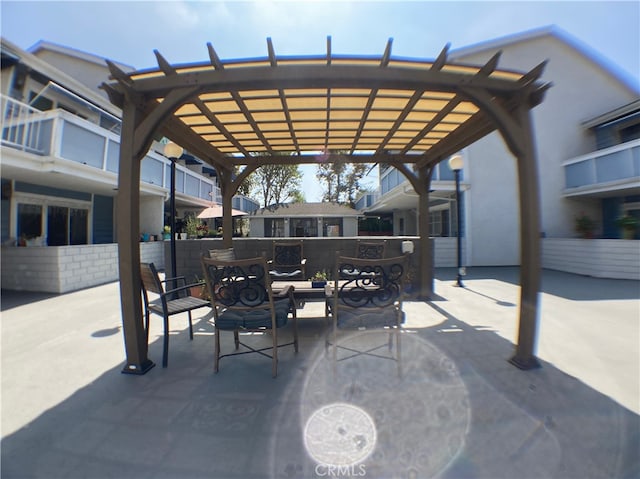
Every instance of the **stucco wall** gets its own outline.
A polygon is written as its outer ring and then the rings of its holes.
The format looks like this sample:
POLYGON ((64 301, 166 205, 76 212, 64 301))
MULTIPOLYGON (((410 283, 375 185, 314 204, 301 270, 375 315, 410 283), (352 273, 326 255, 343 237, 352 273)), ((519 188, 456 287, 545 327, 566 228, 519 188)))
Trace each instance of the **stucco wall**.
POLYGON ((153 235, 162 235, 164 224, 164 198, 160 196, 146 196, 140 198, 140 233, 147 233, 153 235))
MULTIPOLYGON (((500 66, 526 71, 548 59, 548 63, 541 80, 553 83, 541 105, 532 110, 532 114, 540 181, 541 231, 548 237, 574 237, 574 218, 583 211, 595 219, 601 216, 594 202, 563 198, 564 170, 561 164, 564 160, 595 150, 595 141, 582 126, 582 122, 637 99, 637 94, 597 64, 566 43, 552 36, 546 36, 502 47, 500 66)), ((514 158, 506 148, 499 134, 495 133, 469 147, 466 151, 469 162, 469 174, 465 179, 471 180, 470 200, 467 204, 471 227, 470 262, 475 265, 517 264, 519 260, 517 173, 514 158)), ((496 50, 460 56, 452 53, 458 59, 475 63, 484 63, 490 59, 496 50)))

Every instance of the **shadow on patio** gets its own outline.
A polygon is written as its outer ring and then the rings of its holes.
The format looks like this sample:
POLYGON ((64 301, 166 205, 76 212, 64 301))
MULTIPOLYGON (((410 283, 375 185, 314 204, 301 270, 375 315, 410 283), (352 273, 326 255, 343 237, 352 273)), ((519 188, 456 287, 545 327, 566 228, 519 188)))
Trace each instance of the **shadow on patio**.
MULTIPOLYGON (((197 322, 194 342, 187 341, 186 321, 174 320, 168 369, 157 367, 141 377, 120 374, 122 365, 102 368, 102 374, 2 439, 2 477, 241 478, 372 477, 478 477, 497 478, 638 477, 639 416, 604 394, 544 361, 542 369, 523 372, 506 362, 513 352, 513 344, 499 335, 487 310, 515 318, 515 308, 505 308, 486 298, 500 295, 470 282, 482 295, 441 284, 442 300, 428 304, 415 302, 406 303, 407 322, 402 341, 403 377, 398 376, 393 362, 361 357, 340 362, 335 377, 323 345, 325 326, 322 303, 306 303, 300 323, 300 353, 296 356, 291 348, 281 350, 278 379, 271 379, 269 360, 253 355, 222 359, 220 372, 214 376, 212 328, 206 316, 197 322), (467 307, 484 315, 484 326, 467 321, 455 296, 463 294, 468 302, 467 307), (364 449, 371 454, 349 467, 348 459, 364 449), (332 470, 321 461, 342 460, 343 467, 332 470), (313 423, 310 418, 320 419, 321 429, 312 432, 313 423), (327 405, 337 406, 338 416, 330 414, 327 405), (370 419, 376 428, 367 431, 365 423, 370 419), (305 450, 305 437, 314 457, 305 450)), ((40 393, 78 371, 60 370, 47 381, 21 391, 22 397, 40 393)), ((159 328, 152 332, 151 359, 161 358, 159 328)), ((3 419, 21 405, 3 400, 3 419)), ((94 326, 92 333, 118 328, 116 324, 94 326)), ((118 335, 103 335, 93 339, 114 342, 118 335)), ((231 334, 222 336, 223 347, 232 347, 231 334)), ((50 350, 32 360, 46 361, 50 350)), ((3 392, 12 386, 3 376, 3 392)), ((516 302, 509 293, 501 300, 516 302)), ((369 334, 354 338, 369 341, 369 334)), ((12 339, 4 330, 5 342, 12 339)))

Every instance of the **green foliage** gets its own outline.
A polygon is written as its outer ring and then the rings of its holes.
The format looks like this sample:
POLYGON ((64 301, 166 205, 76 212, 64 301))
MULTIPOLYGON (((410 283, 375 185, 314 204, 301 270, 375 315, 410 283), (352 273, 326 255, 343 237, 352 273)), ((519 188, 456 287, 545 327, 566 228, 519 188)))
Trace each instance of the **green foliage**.
POLYGON ((278 165, 264 165, 257 169, 251 176, 255 182, 254 190, 264 206, 283 203, 293 199, 300 199, 300 189, 302 178, 302 174, 297 165, 289 164, 280 164, 278 165))
MULTIPOLYGON (((257 185, 258 187, 257 182, 255 174, 249 174, 247 178, 241 183, 237 190, 237 194, 243 195, 250 198, 257 185)), ((236 167, 236 175, 240 172, 238 167, 236 167)))
POLYGON ((575 218, 575 230, 584 238, 589 238, 593 233, 596 227, 596 222, 583 213, 579 216, 575 218))
POLYGON ((316 271, 312 277, 311 276, 311 281, 327 281, 329 277, 329 273, 325 270, 321 270, 323 271, 316 271))
POLYGON ((338 161, 322 163, 317 166, 316 176, 324 188, 323 201, 334 202, 354 206, 357 196, 364 191, 360 184, 361 180, 365 177, 370 167, 370 164, 350 163, 338 160, 338 161))
POLYGON ((185 231, 188 237, 196 237, 198 234, 198 228, 201 224, 201 221, 194 215, 188 215, 186 218, 185 227, 185 231))
POLYGON ((616 225, 621 228, 627 230, 635 231, 637 228, 639 223, 637 218, 628 214, 621 217, 616 220, 616 225))

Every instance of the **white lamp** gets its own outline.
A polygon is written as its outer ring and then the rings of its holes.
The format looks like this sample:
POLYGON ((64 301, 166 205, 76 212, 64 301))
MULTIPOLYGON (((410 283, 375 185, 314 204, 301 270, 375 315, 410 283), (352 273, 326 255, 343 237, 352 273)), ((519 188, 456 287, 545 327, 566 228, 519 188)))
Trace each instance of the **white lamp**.
POLYGON ((454 171, 458 171, 462 169, 464 165, 464 161, 462 156, 460 155, 455 155, 450 158, 448 162, 450 169, 454 171))
POLYGON ((173 142, 168 142, 164 147, 164 155, 169 158, 173 159, 177 159, 181 157, 183 152, 183 148, 175 143, 173 142))

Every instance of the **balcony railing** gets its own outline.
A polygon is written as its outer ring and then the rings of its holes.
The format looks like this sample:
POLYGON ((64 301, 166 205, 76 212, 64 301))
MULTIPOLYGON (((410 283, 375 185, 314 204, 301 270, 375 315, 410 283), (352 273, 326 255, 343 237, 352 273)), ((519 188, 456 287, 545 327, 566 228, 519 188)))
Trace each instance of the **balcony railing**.
MULTIPOLYGON (((116 174, 119 169, 119 136, 100 126, 63 110, 41 111, 4 95, 0 95, 2 118, 2 145, 43 157, 50 161, 51 157, 72 161, 116 174)), ((176 191, 192 197, 221 203, 221 194, 216 181, 205 177, 179 164, 176 167, 176 191)), ((170 160, 151 150, 141 162, 141 182, 169 189, 170 183, 170 160)))
POLYGON ((612 147, 600 150, 568 160, 563 163, 565 174, 565 195, 577 194, 596 189, 616 189, 640 182, 640 140, 635 140, 612 147))

